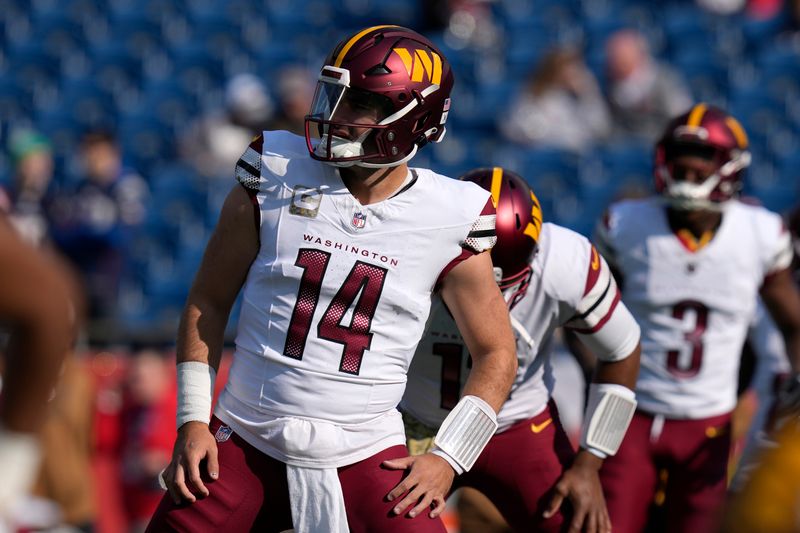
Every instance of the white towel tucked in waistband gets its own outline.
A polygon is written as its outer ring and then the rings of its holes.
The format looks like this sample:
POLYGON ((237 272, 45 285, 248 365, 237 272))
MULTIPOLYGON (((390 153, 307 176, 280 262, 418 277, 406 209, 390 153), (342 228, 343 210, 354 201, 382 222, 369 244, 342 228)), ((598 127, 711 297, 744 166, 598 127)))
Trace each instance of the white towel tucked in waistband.
POLYGON ((343 495, 336 468, 316 469, 287 465, 287 476, 294 529, 297 533, 345 533, 349 532, 343 495))

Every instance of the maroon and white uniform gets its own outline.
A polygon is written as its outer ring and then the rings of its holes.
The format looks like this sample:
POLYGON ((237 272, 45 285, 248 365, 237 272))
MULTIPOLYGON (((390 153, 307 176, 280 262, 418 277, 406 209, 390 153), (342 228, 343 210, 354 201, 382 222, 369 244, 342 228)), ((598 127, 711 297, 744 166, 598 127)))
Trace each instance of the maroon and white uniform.
POLYGON ((286 132, 265 132, 251 143, 235 168, 238 181, 250 191, 257 208, 260 248, 245 281, 234 356, 229 378, 215 410, 215 426, 225 425, 218 435, 221 464, 220 478, 209 489, 227 500, 200 501, 192 505, 193 513, 182 514, 166 497, 155 521, 190 530, 206 516, 218 520, 226 501, 252 500, 253 488, 265 504, 234 516, 249 528, 262 523, 262 514, 287 513, 273 502, 284 502, 287 475, 301 483, 319 473, 331 473, 340 482, 351 531, 444 531, 441 522, 423 516, 413 521, 402 517, 390 520, 392 504, 382 498, 401 480, 403 473, 379 468, 380 460, 405 456, 404 427, 397 407, 405 388, 407 370, 426 323, 435 286, 457 263, 493 246, 495 215, 489 193, 474 184, 453 180, 424 169, 411 169, 406 184, 393 196, 379 203, 362 206, 347 190, 334 167, 310 159, 304 139, 286 132), (265 460, 250 461, 255 449, 268 456, 265 460), (237 486, 237 470, 250 468, 237 486), (366 488, 374 501, 360 502, 366 488), (253 487, 258 479, 266 488, 253 487))
POLYGON ((615 531, 638 531, 643 525, 656 482, 658 466, 670 464, 684 467, 669 480, 671 490, 683 497, 693 513, 684 508, 669 515, 676 520, 685 518, 686 524, 674 530, 697 531, 710 529, 714 514, 702 511, 713 508, 724 497, 729 415, 736 403, 736 388, 741 349, 756 307, 758 291, 772 273, 785 269, 792 259, 789 237, 778 214, 731 199, 725 206, 720 226, 708 244, 692 252, 670 228, 662 199, 652 198, 615 203, 598 231, 598 248, 623 277, 623 300, 642 327, 641 368, 636 389, 639 410, 618 453, 605 461, 602 478, 615 531))
MULTIPOLYGON (((631 353, 639 340, 638 326, 620 301, 619 292, 607 264, 587 239, 568 229, 545 222, 538 240, 539 249, 532 262, 533 275, 526 296, 510 311, 517 340, 518 372, 509 397, 498 414, 499 429, 472 469, 455 481, 458 486, 473 486, 489 496, 512 525, 520 530, 557 530, 564 518, 560 515, 545 521, 541 515, 547 502, 544 497, 571 462, 574 452, 560 424, 551 396, 554 383, 550 359, 556 329, 561 326, 573 329, 598 356, 606 360, 623 359, 631 353)), ((410 368, 408 385, 400 408, 434 433, 458 399, 469 372, 469 358, 455 323, 441 300, 436 298, 424 337, 410 368)))
POLYGON ((493 245, 493 208, 487 193, 477 186, 452 180, 424 169, 410 170, 415 176, 403 192, 381 202, 363 207, 344 186, 336 169, 309 159, 303 139, 284 132, 269 132, 252 143, 237 168, 237 179, 254 192, 260 209, 260 251, 249 272, 244 288, 234 359, 229 378, 215 414, 252 445, 278 460, 309 466, 345 466, 393 445, 404 443, 403 426, 396 408, 405 388, 407 370, 428 317, 431 295, 439 279, 458 261, 493 245), (294 443, 287 434, 286 418, 322 424, 337 444, 317 454, 307 453, 313 442, 294 443))

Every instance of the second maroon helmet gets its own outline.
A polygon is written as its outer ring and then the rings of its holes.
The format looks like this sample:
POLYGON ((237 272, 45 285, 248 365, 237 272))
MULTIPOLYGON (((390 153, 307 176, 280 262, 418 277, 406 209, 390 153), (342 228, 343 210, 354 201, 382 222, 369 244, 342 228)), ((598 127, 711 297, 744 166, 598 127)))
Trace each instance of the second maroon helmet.
MULTIPOLYGON (((496 226, 497 242, 491 253, 498 283, 501 289, 507 289, 523 282, 526 289, 531 271, 530 263, 538 248, 538 243, 543 221, 540 203, 524 179, 514 172, 498 167, 473 170, 462 176, 461 180, 474 182, 491 193, 496 209, 496 226)), ((512 306, 524 293, 524 289, 521 294, 512 297, 512 306)))
POLYGON ((320 73, 311 111, 305 118, 307 145, 312 158, 339 166, 391 167, 405 162, 413 157, 419 147, 429 142, 438 142, 443 137, 450 106, 450 94, 454 81, 451 69, 445 57, 427 38, 411 30, 398 26, 384 25, 364 29, 341 41, 326 59, 320 73), (360 132, 354 139, 351 134, 353 130, 360 132), (316 132, 320 140, 311 139, 316 132))
POLYGON ((737 195, 742 187, 744 169, 750 164, 751 156, 748 150, 748 140, 744 129, 735 118, 719 108, 701 102, 682 115, 672 120, 666 128, 656 146, 654 172, 656 190, 674 207, 680 209, 719 209, 722 204, 737 195), (701 183, 690 183, 674 179, 674 161, 683 155, 697 156, 714 162, 716 170, 701 183))

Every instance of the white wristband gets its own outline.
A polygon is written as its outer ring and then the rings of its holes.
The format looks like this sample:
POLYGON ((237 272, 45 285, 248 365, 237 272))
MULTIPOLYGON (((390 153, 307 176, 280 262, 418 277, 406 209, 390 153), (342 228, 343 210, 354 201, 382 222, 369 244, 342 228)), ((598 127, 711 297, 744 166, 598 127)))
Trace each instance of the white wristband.
POLYGON ((469 471, 497 429, 496 413, 489 404, 477 396, 467 395, 462 398, 444 420, 434 440, 435 445, 441 453, 436 454, 446 459, 450 458, 464 471, 469 471))
POLYGON ((464 473, 464 469, 459 465, 457 461, 444 451, 440 448, 438 446, 434 446, 430 453, 434 454, 444 459, 453 468, 456 473, 456 475, 460 475, 464 473))
POLYGON ((621 444, 634 413, 637 405, 634 392, 626 387, 618 384, 608 383, 591 383, 589 390, 589 395, 581 435, 580 446, 601 458, 605 455, 611 456, 615 455, 621 444))
POLYGON ((38 438, 32 434, 16 432, 0 427, 0 462, 3 466, 3 481, 0 485, 0 517, 17 501, 29 495, 31 489, 38 474, 41 456, 41 451, 38 438))
POLYGON ((178 403, 177 410, 177 429, 189 421, 199 421, 208 424, 210 421, 211 407, 216 376, 216 371, 208 364, 196 361, 181 362, 177 366, 178 403))

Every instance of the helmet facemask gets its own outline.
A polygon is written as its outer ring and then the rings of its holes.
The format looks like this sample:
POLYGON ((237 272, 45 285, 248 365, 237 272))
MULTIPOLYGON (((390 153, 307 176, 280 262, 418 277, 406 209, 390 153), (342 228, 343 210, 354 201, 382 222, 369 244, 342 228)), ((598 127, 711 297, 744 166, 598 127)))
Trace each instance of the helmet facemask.
POLYGON ((747 150, 724 150, 711 145, 691 142, 674 142, 661 144, 657 149, 656 179, 661 181, 661 193, 669 206, 677 210, 693 210, 722 211, 727 201, 737 195, 742 186, 738 174, 750 164, 751 156, 747 150), (695 182, 685 180, 682 175, 687 170, 674 163, 679 157, 694 157, 713 164, 714 169, 702 180, 695 182))

